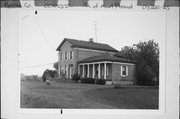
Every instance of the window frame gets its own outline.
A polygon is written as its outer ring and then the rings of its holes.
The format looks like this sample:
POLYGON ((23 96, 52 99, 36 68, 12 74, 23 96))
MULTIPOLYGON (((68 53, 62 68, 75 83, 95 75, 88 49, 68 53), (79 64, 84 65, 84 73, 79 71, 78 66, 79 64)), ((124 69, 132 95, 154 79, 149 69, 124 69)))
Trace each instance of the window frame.
POLYGON ((67 52, 65 52, 65 61, 67 61, 67 52))
POLYGON ((70 51, 70 60, 74 59, 73 58, 73 51, 70 51))
POLYGON ((128 66, 124 65, 122 65, 121 68, 121 76, 123 77, 127 77, 128 75, 128 66), (123 73, 123 67, 125 67, 125 76, 123 73))

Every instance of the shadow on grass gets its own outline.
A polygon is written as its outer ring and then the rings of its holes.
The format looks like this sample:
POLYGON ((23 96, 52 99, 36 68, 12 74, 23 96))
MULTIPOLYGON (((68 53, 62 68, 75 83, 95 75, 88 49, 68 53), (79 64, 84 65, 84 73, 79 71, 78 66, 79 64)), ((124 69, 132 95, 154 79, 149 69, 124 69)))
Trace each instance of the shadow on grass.
POLYGON ((159 98, 158 100, 159 93, 158 89, 140 89, 142 88, 134 89, 129 88, 121 89, 109 88, 106 88, 102 89, 90 90, 83 92, 84 96, 96 102, 97 102, 113 106, 116 108, 125 109, 158 109, 159 98))

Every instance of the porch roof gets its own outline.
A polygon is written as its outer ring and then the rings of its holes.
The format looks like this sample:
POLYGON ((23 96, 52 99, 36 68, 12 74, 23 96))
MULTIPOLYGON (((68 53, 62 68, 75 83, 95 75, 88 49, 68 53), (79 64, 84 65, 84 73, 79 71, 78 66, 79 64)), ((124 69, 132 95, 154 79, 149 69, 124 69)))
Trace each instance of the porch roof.
POLYGON ((80 61, 77 63, 90 63, 94 62, 107 61, 117 62, 130 63, 134 63, 134 64, 137 62, 124 58, 116 57, 116 56, 108 54, 102 54, 104 55, 100 55, 92 57, 87 58, 80 61))

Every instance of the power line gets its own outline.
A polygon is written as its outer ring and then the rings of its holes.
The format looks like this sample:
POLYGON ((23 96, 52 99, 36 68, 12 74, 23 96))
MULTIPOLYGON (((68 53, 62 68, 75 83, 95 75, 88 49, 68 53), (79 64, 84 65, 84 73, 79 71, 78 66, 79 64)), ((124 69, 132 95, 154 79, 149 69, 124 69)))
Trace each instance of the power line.
MULTIPOLYGON (((45 41, 53 52, 56 53, 54 52, 55 50, 50 43, 46 37, 45 33, 44 33, 42 28, 39 22, 37 16, 36 18, 37 12, 36 10, 35 13, 35 20, 43 36, 45 41)), ((56 62, 52 62, 52 63, 43 64, 39 65, 29 66, 19 67, 20 69, 31 68, 35 68, 45 66, 54 64, 56 62)), ((28 15, 25 16, 20 19, 23 20, 28 17, 30 16, 28 15)), ((20 55, 19 53, 18 55, 20 55)), ((20 62, 20 61, 19 60, 19 62, 20 62)))
POLYGON ((23 20, 26 18, 30 16, 28 15, 25 16, 20 19, 23 20))
POLYGON ((36 10, 35 19, 37 24, 40 29, 41 32, 44 38, 44 39, 52 51, 54 52, 55 50, 50 43, 47 38, 44 32, 43 31, 43 30, 40 24, 36 15, 37 15, 37 11, 36 10))
POLYGON ((20 67, 20 69, 31 68, 35 68, 45 66, 54 64, 54 61, 53 63, 43 64, 39 65, 29 66, 20 67))

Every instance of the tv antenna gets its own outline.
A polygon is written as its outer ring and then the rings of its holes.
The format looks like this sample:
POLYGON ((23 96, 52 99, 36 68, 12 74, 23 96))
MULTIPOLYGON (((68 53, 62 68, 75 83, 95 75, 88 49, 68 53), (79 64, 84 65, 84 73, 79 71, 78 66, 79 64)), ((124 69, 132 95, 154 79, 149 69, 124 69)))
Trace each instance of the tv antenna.
POLYGON ((95 39, 97 43, 97 21, 94 21, 95 29, 95 39))

